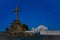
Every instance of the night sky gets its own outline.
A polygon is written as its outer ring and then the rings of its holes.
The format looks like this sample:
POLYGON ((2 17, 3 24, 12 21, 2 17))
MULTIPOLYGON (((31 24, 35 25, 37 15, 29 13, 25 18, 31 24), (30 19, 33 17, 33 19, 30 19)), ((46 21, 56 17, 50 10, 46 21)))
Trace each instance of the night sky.
POLYGON ((19 12, 19 19, 22 24, 27 24, 30 30, 33 26, 34 28, 40 25, 44 25, 48 27, 50 31, 51 30, 60 30, 60 1, 58 0, 17 0, 19 1, 13 0, 0 0, 0 31, 5 31, 5 28, 9 27, 11 23, 15 20, 15 15, 17 15, 13 12, 11 11, 14 10, 16 8, 16 4, 18 4, 19 8, 23 11, 19 12))

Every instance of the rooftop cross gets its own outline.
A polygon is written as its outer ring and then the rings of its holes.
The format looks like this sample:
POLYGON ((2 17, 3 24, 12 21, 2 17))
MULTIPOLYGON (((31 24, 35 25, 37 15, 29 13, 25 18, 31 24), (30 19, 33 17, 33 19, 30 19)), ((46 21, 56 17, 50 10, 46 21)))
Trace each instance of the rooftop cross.
POLYGON ((18 6, 16 4, 16 9, 12 11, 15 12, 16 12, 16 20, 18 20, 18 12, 22 10, 18 9, 18 6))

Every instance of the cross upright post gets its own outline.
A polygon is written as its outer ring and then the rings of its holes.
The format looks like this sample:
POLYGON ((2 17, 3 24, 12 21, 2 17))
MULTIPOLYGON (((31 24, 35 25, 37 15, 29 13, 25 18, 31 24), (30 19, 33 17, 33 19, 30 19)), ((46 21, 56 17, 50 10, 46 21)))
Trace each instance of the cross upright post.
POLYGON ((16 9, 12 11, 15 12, 16 12, 16 20, 18 20, 18 12, 22 10, 19 10, 17 5, 16 4, 16 9))

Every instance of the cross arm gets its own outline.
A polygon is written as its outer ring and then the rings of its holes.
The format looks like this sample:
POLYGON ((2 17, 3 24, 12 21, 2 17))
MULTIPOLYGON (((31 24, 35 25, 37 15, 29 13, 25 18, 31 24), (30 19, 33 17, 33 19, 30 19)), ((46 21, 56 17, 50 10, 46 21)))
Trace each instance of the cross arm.
MULTIPOLYGON (((19 8, 17 11, 21 11, 19 8)), ((16 10, 11 11, 14 12, 16 12, 16 10)))

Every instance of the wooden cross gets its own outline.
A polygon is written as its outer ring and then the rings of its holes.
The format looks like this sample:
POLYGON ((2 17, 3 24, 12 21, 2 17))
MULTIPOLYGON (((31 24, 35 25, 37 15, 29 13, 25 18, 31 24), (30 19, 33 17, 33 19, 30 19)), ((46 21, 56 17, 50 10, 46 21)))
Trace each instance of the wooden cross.
POLYGON ((22 10, 18 9, 18 7, 17 5, 15 10, 12 11, 15 12, 16 12, 16 20, 18 20, 18 12, 22 10))

